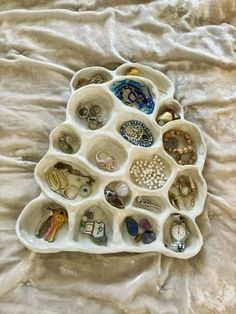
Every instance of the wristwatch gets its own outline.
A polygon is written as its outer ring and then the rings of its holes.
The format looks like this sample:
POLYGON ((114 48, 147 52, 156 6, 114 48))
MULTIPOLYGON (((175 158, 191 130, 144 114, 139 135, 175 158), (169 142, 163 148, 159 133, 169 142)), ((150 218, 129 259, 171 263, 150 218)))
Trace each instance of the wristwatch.
POLYGON ((174 220, 171 226, 170 230, 170 234, 172 239, 171 248, 174 251, 179 252, 183 252, 185 249, 185 242, 190 233, 189 232, 187 228, 185 218, 182 216, 178 214, 177 214, 175 215, 174 216, 174 220))

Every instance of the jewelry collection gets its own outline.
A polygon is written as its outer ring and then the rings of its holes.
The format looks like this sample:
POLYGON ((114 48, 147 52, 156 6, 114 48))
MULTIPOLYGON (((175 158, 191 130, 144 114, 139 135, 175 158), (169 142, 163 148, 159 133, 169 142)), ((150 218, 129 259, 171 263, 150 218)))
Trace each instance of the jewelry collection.
POLYGON ((104 83, 108 81, 108 79, 106 75, 101 73, 97 73, 99 74, 96 74, 89 79, 79 79, 76 85, 76 89, 77 89, 90 84, 100 84, 104 83))
POLYGON ((117 164, 115 158, 107 153, 103 151, 99 151, 96 155, 96 161, 99 168, 105 171, 112 172, 114 172, 118 170, 117 164))
POLYGON ((92 187, 95 181, 91 176, 83 174, 82 172, 74 168, 70 165, 60 162, 59 162, 52 168, 46 170, 45 174, 45 178, 48 185, 51 190, 59 194, 63 197, 67 199, 74 199, 78 195, 83 198, 89 196, 92 191, 92 187))
POLYGON ((125 204, 127 201, 130 195, 130 190, 128 186, 125 182, 120 181, 118 182, 112 182, 106 186, 104 193, 105 197, 105 198, 109 204, 120 209, 121 209, 125 208, 125 204))
POLYGON ((102 219, 101 221, 95 221, 93 220, 94 216, 93 212, 100 208, 98 208, 94 206, 85 212, 85 213, 82 217, 80 223, 80 231, 84 234, 89 235, 91 239, 92 240, 98 244, 103 244, 107 242, 107 239, 105 231, 105 224, 102 219))
POLYGON ((196 149, 193 147, 193 143, 191 137, 188 133, 181 130, 175 129, 171 129, 173 130, 168 131, 164 134, 163 141, 164 146, 165 150, 169 153, 179 165, 185 165, 192 164, 196 161, 197 157, 196 149))
POLYGON ((142 84, 136 81, 128 79, 124 79, 126 80, 116 81, 114 82, 111 87, 111 91, 115 94, 115 96, 119 99, 126 105, 130 107, 133 107, 147 114, 151 114, 154 110, 155 104, 152 97, 151 92, 149 88, 146 84, 142 84))
POLYGON ((133 237, 134 237, 135 242, 141 242, 144 244, 149 244, 156 240, 156 235, 153 231, 152 226, 148 220, 144 218, 139 221, 138 223, 131 217, 127 217, 125 220, 127 230, 129 234, 133 237))
POLYGON ((157 123, 161 126, 163 126, 167 123, 174 120, 180 119, 180 115, 177 114, 176 111, 170 108, 166 108, 164 112, 158 115, 156 118, 157 123))
POLYGON ((56 235, 58 231, 64 224, 68 222, 68 216, 66 211, 62 207, 51 204, 43 208, 43 215, 36 229, 35 234, 37 237, 42 238, 46 241, 51 242, 53 242, 56 235))
POLYGON ((189 209, 189 210, 193 208, 195 204, 195 200, 197 195, 197 186, 195 182, 191 177, 183 175, 180 175, 175 181, 171 187, 169 191, 169 198, 172 205, 179 210, 184 209, 189 209))
POLYGON ((79 141, 74 137, 68 134, 64 133, 62 133, 60 137, 58 139, 58 143, 60 148, 63 152, 68 154, 72 154, 78 151, 79 147, 79 141))
POLYGON ((95 130, 101 128, 106 122, 108 118, 104 113, 101 107, 101 106, 88 103, 81 106, 77 109, 77 114, 80 119, 85 120, 86 120, 88 128, 92 130, 95 130))
POLYGON ((120 133, 123 138, 132 144, 138 146, 146 147, 150 147, 153 143, 154 141, 153 136, 151 132, 148 128, 143 122, 136 120, 131 120, 124 122, 120 127, 120 133))
POLYGON ((147 196, 137 196, 135 200, 135 205, 140 208, 143 208, 148 210, 152 210, 159 213, 161 212, 161 205, 157 202, 152 200, 147 196))
POLYGON ((133 163, 130 169, 130 173, 133 180, 137 185, 143 188, 151 190, 155 190, 160 188, 163 187, 167 180, 167 177, 164 171, 165 167, 165 166, 162 160, 158 155, 154 155, 152 159, 148 160, 143 159, 137 160, 133 163))

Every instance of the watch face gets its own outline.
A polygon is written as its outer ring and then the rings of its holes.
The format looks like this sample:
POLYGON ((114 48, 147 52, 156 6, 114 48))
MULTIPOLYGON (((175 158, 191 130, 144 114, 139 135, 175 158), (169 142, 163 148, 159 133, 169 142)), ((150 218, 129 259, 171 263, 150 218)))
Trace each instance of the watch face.
POLYGON ((185 225, 182 223, 177 222, 173 222, 173 224, 172 224, 170 232, 172 237, 177 241, 179 241, 184 240, 187 234, 187 231, 185 225))

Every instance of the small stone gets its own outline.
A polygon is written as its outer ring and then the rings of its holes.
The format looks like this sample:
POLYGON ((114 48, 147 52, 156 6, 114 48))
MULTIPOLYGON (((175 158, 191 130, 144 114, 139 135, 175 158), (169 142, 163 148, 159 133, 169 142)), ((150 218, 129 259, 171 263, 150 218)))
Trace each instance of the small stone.
POLYGON ((149 244, 156 240, 156 234, 152 231, 146 231, 142 234, 141 239, 142 243, 147 244, 149 244))
POLYGON ((136 221, 132 218, 131 217, 127 217, 126 220, 126 224, 128 232, 131 236, 136 236, 138 233, 138 225, 136 221))
POLYGON ((159 125, 163 125, 164 122, 164 124, 166 123, 173 120, 173 117, 171 113, 167 111, 165 112, 164 113, 157 116, 157 122, 159 125))
POLYGON ((145 230, 149 230, 153 228, 152 227, 148 220, 144 218, 145 219, 141 219, 139 222, 139 227, 145 230))

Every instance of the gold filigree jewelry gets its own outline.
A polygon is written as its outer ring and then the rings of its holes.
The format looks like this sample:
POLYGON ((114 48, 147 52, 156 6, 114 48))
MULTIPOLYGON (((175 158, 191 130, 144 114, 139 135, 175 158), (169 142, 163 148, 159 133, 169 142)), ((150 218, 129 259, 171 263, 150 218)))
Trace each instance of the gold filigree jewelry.
POLYGON ((54 168, 47 170, 45 174, 47 183, 48 185, 51 190, 56 192, 57 191, 60 189, 66 189, 64 188, 68 187, 68 180, 64 173, 62 171, 55 168, 54 168))

